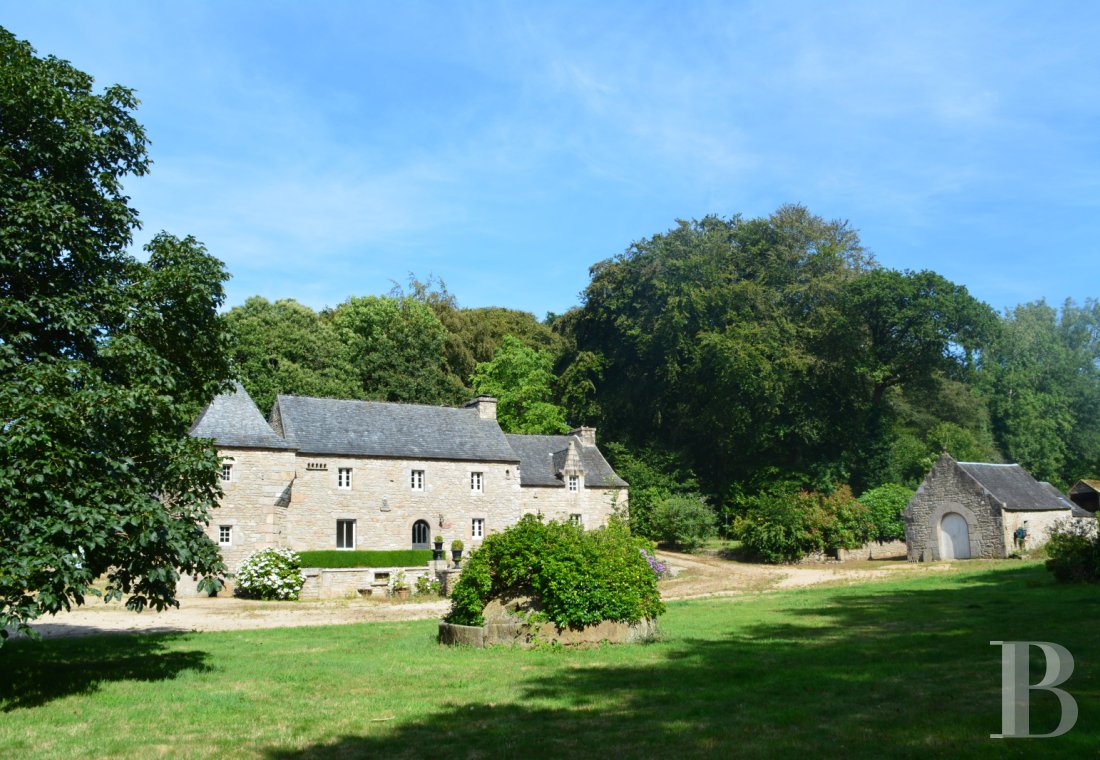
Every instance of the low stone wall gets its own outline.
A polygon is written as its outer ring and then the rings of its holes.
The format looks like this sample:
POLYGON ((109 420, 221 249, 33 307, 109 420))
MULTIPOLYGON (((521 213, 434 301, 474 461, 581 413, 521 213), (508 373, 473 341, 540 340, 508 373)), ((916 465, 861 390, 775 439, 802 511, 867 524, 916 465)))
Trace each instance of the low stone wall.
POLYGON ((431 575, 429 568, 425 566, 412 567, 370 568, 303 568, 302 572, 305 580, 299 598, 305 600, 340 598, 352 596, 387 596, 394 577, 400 572, 404 572, 406 581, 410 589, 414 587, 418 577, 431 575))
POLYGON ((863 560, 879 560, 905 558, 907 554, 907 544, 903 539, 885 542, 870 542, 861 547, 851 550, 842 549, 838 551, 838 561, 863 560))
POLYGON ((439 643, 449 645, 464 645, 478 647, 497 645, 526 648, 545 643, 558 643, 565 646, 588 646, 604 643, 638 643, 653 639, 656 632, 656 619, 648 619, 630 623, 605 621, 578 629, 568 628, 563 629, 552 623, 501 622, 497 621, 488 622, 485 626, 466 626, 441 622, 439 626, 439 643))

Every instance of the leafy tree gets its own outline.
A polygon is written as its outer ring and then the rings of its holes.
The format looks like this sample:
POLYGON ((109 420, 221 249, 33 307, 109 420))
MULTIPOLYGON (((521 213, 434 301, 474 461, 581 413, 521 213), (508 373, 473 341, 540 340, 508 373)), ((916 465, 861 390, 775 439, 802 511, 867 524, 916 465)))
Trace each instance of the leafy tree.
POLYGON ((1100 434, 1091 421, 1100 405, 1100 340, 1100 308, 1094 300, 1079 308, 1068 300, 1060 312, 1043 302, 1021 305, 1005 316, 999 340, 983 359, 981 384, 989 398, 995 439, 1007 458, 1024 466, 1036 477, 1063 486, 1100 469, 1100 434))
POLYGON ((328 315, 339 337, 343 362, 352 368, 363 397, 383 401, 434 404, 454 404, 465 400, 465 390, 460 382, 447 372, 443 352, 448 333, 430 306, 410 296, 393 297, 368 296, 348 298, 328 315))
POLYGON ((292 299, 283 299, 272 303, 261 297, 255 296, 246 300, 245 304, 231 309, 226 317, 235 339, 233 355, 235 368, 246 389, 262 410, 270 409, 278 393, 340 398, 361 398, 364 392, 341 344, 340 338, 332 322, 292 299))
POLYGON ((229 373, 225 328, 216 310, 223 300, 224 267, 193 239, 159 234, 146 248, 149 262, 141 264, 126 252, 139 218, 121 189, 124 176, 145 174, 148 164, 145 133, 132 114, 137 102, 131 91, 117 85, 93 94, 91 77, 54 57, 38 58, 31 47, 0 28, 0 325, 0 625, 24 629, 35 618, 83 603, 97 577, 106 576, 106 597, 123 598, 131 609, 172 605, 180 572, 204 575, 203 588, 215 588, 223 567, 216 547, 200 529, 217 497, 217 458, 211 446, 186 435, 194 415, 226 382, 229 373))
POLYGON ((502 345, 495 353, 491 361, 477 364, 470 381, 477 393, 495 396, 498 400, 498 419, 502 428, 508 433, 552 434, 567 432, 569 428, 565 416, 565 410, 550 401, 554 377, 551 370, 554 361, 549 353, 529 348, 512 336, 505 336, 502 345))

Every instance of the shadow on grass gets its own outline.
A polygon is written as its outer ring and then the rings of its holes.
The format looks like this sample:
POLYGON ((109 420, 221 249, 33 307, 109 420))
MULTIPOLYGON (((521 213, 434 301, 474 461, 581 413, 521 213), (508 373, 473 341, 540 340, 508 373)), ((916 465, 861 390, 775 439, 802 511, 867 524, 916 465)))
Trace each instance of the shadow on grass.
POLYGON ((116 681, 158 681, 174 679, 184 671, 209 672, 208 653, 201 651, 169 651, 168 643, 179 638, 182 634, 157 634, 134 636, 97 636, 75 639, 40 642, 32 640, 12 640, 0 647, 0 711, 9 712, 16 709, 38 707, 58 698, 94 692, 101 683, 116 681))
MULTIPOLYGON (((623 658, 606 649, 594 657, 569 652, 516 654, 537 674, 521 684, 518 696, 498 705, 464 701, 458 693, 429 715, 406 723, 365 725, 362 733, 294 751, 270 749, 267 756, 277 760, 336 757, 544 757, 597 758, 752 756, 936 757, 1095 756, 1100 745, 1100 651, 1095 634, 1100 618, 1100 595, 1095 587, 1056 586, 1040 567, 967 574, 904 586, 854 587, 775 595, 758 608, 760 620, 737 618, 738 604, 725 600, 688 601, 666 624, 666 641, 648 646, 645 658, 623 658), (1078 669, 1066 687, 1079 702, 1080 716, 1075 730, 1058 739, 1021 741, 990 739, 1000 731, 1000 648, 989 645, 993 640, 1035 640, 1060 642, 1076 656, 1078 669)), ((1032 701, 1032 731, 1051 731, 1061 715, 1054 696, 1036 691, 1032 701)), ((1032 682, 1042 675, 1041 662, 1034 661, 1032 682)), ((424 686, 435 702, 441 686, 424 686)))

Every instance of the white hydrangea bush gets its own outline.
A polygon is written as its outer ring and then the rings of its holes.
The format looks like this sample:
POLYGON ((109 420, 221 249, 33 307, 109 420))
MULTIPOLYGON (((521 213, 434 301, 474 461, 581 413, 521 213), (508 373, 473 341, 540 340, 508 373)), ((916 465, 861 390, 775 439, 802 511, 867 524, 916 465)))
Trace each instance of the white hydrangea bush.
POLYGON ((242 597, 266 600, 297 600, 304 582, 300 567, 300 558, 294 551, 284 548, 265 548, 250 554, 241 564, 236 575, 235 594, 242 597))

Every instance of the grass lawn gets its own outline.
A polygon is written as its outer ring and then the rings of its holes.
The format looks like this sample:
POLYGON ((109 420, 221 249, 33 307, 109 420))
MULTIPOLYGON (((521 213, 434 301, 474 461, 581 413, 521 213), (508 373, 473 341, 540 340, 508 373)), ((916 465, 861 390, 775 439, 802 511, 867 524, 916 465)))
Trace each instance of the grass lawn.
MULTIPOLYGON (((663 640, 650 645, 538 651, 446 649, 434 643, 435 624, 431 621, 205 634, 127 636, 7 643, 0 650, 0 757, 379 757, 492 758, 771 757, 1087 757, 1100 751, 1100 588, 1059 585, 1036 563, 973 563, 956 572, 929 572, 897 581, 673 603, 662 620, 663 640), (1081 707, 1077 727, 1064 737, 1048 740, 992 740, 988 734, 1000 732, 1000 650, 990 640, 1043 640, 1063 644, 1077 659, 1073 677, 1064 685, 1081 707)), ((1052 730, 1059 716, 1053 694, 1034 693, 1032 731, 1052 730)))

